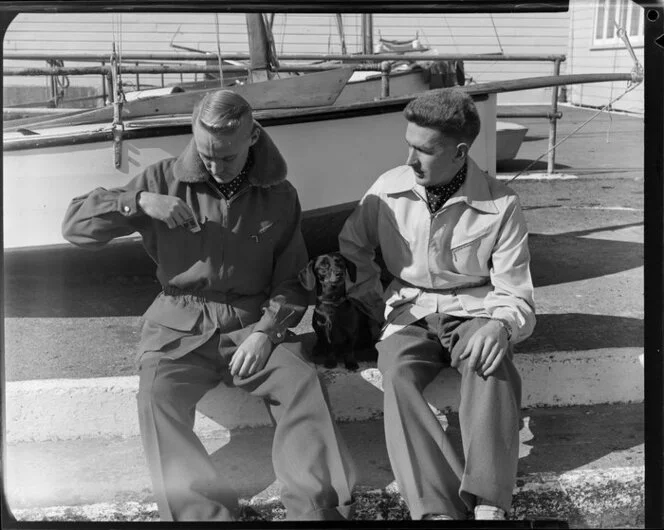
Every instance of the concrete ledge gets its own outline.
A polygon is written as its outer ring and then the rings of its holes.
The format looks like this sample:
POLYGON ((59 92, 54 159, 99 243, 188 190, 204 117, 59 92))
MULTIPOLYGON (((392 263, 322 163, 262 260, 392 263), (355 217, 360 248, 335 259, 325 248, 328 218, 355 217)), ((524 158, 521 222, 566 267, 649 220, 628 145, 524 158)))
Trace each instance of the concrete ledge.
MULTIPOLYGON (((601 471, 577 470, 557 475, 548 473, 522 476, 514 493, 513 507, 509 517, 513 520, 564 520, 573 528, 611 528, 644 527, 644 467, 606 469, 601 471)), ((19 520, 84 521, 129 521, 136 522, 159 521, 156 506, 153 502, 126 501, 75 506, 56 506, 15 510, 13 515, 19 520)), ((399 494, 397 486, 393 483, 382 489, 358 488, 356 493, 357 505, 355 520, 410 520, 408 511, 399 494)), ((265 492, 252 498, 241 500, 244 521, 276 521, 285 519, 285 511, 278 497, 277 488, 271 488, 265 492)))
MULTIPOLYGON (((137 376, 107 378, 40 380, 7 383, 5 391, 6 415, 6 433, 8 443, 102 437, 127 437, 139 435, 136 407, 137 376)), ((644 394, 644 380, 643 367, 639 361, 640 349, 624 348, 620 349, 576 352, 557 352, 553 354, 516 354, 515 362, 523 381, 522 407, 562 406, 641 402, 644 394)), ((328 388, 333 411, 338 421, 363 421, 382 417, 382 402, 381 377, 374 363, 363 363, 359 372, 349 372, 342 368, 331 370, 320 368, 321 377, 328 388)), ((269 425, 271 421, 262 401, 235 389, 221 385, 206 395, 198 407, 196 429, 201 437, 215 435, 224 430, 269 425)), ((458 411, 459 374, 451 369, 445 369, 424 392, 433 407, 445 412, 458 411)))

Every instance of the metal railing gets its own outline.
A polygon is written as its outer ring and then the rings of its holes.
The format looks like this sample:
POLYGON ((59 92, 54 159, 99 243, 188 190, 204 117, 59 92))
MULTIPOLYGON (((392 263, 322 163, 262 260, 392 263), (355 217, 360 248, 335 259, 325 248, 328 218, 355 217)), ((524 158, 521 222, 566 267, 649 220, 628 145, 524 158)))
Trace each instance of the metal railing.
MULTIPOLYGON (((113 104, 116 89, 113 85, 113 78, 134 74, 136 90, 141 90, 140 74, 160 74, 162 88, 165 86, 165 74, 179 74, 182 83, 184 74, 195 74, 194 83, 198 82, 198 74, 219 74, 219 64, 182 64, 189 62, 208 61, 218 63, 220 57, 215 53, 161 52, 151 53, 124 53, 121 58, 97 53, 20 53, 5 52, 3 76, 49 76, 53 78, 72 75, 91 75, 102 76, 102 95, 90 97, 104 100, 104 104, 113 104), (54 60, 76 62, 96 62, 101 64, 94 66, 76 66, 72 67, 58 66, 21 68, 8 66, 7 61, 26 61, 46 60, 52 65, 54 60), (139 64, 147 61, 157 61, 157 64, 139 64), (180 64, 167 64, 168 60, 180 64)), ((390 97, 390 79, 393 61, 434 62, 440 61, 495 62, 551 62, 553 66, 552 76, 560 76, 561 63, 567 59, 564 55, 480 54, 387 54, 284 54, 279 56, 279 65, 272 72, 294 73, 313 72, 337 68, 339 63, 352 65, 356 71, 374 71, 381 74, 381 98, 390 97), (294 61, 310 61, 306 65, 294 61)), ((557 132, 557 121, 563 114, 558 110, 559 86, 552 86, 550 110, 543 112, 515 113, 501 113, 500 118, 546 118, 549 122, 549 148, 546 173, 553 174, 555 165, 555 148, 557 132)), ((250 81, 252 69, 249 65, 227 64, 222 66, 222 73, 246 75, 250 81)), ((221 54, 222 61, 250 61, 250 54, 221 54)), ((215 79, 208 79, 211 84, 215 79)))

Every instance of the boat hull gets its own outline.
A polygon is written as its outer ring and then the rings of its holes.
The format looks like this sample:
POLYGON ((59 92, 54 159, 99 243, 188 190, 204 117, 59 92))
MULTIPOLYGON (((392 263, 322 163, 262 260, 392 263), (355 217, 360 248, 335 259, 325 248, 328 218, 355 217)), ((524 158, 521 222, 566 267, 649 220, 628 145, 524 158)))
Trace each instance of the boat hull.
MULTIPOLYGON (((173 134, 127 139, 121 143, 121 167, 114 168, 114 146, 110 140, 4 151, 4 248, 38 247, 66 244, 61 234, 61 223, 71 199, 98 187, 110 188, 122 186, 148 166, 160 160, 178 155, 191 139, 190 127, 174 128, 173 134)), ((406 123, 400 108, 391 111, 349 117, 343 113, 331 118, 290 123, 265 121, 264 125, 287 160, 289 179, 298 190, 303 210, 310 213, 355 203, 383 171, 404 163, 408 154, 404 138, 406 123)), ((495 125, 495 95, 491 95, 477 105, 482 118, 482 130, 470 153, 482 168, 495 175, 496 130, 495 125)))

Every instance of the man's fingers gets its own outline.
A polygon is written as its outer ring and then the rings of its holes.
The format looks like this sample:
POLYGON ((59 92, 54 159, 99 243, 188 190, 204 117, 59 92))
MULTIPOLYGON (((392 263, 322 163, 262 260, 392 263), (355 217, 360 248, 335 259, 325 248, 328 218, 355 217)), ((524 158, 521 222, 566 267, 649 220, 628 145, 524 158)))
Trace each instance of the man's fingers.
POLYGON ((243 378, 248 376, 251 375, 252 371, 251 370, 255 360, 249 357, 246 357, 243 362, 242 366, 238 372, 238 376, 243 378))
POLYGON ((482 369, 487 359, 491 354, 495 344, 486 339, 483 341, 483 345, 480 356, 478 360, 477 368, 482 369))
POLYGON ((476 370, 479 363, 482 350, 483 342, 481 341, 473 341, 472 348, 469 359, 469 366, 471 370, 476 370))
POLYGON ((499 348, 497 344, 494 344, 489 350, 487 354, 483 358, 482 362, 478 368, 478 372, 482 375, 487 375, 486 372, 488 368, 492 365, 499 351, 499 348))
POLYGON ((231 358, 229 365, 229 371, 232 376, 237 375, 239 368, 241 368, 244 357, 242 350, 238 348, 231 358))
POLYGON ((503 359, 504 355, 505 354, 501 354, 500 349, 492 361, 492 362, 484 372, 483 376, 488 376, 494 373, 500 365, 503 359))
POLYGON ((459 356, 459 360, 462 360, 467 358, 471 354, 473 343, 472 336, 471 338, 466 344, 463 351, 462 352, 459 356))

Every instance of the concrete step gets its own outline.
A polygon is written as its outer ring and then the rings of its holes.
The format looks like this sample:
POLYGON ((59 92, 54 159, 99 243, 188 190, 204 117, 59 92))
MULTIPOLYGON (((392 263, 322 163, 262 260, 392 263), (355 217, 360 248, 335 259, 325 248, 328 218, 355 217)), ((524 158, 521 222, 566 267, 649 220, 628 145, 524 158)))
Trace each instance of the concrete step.
MULTIPOLYGON (((523 409, 519 472, 511 518, 521 520, 564 520, 576 528, 642 527, 644 504, 643 404, 604 405, 523 409)), ((153 521, 158 519, 139 437, 104 437, 86 439, 11 443, 6 446, 6 500, 18 520, 80 520, 153 521)), ((273 428, 256 427, 251 429, 224 430, 203 436, 204 443, 221 472, 235 485, 247 510, 243 519, 282 520, 285 514, 279 498, 270 456, 273 428)), ((408 520, 408 513, 399 496, 386 454, 382 421, 340 422, 340 429, 354 456, 359 470, 357 520, 408 520)), ((461 446, 457 414, 438 415, 459 450, 461 446)))
MULTIPOLYGON (((6 418, 6 435, 9 443, 116 436, 127 437, 139 435, 136 413, 136 394, 138 387, 138 375, 102 377, 8 381, 5 388, 6 418)), ((587 405, 610 403, 633 403, 642 401, 644 393, 644 378, 641 347, 618 345, 566 350, 564 340, 556 342, 555 330, 546 328, 546 322, 539 324, 543 333, 518 345, 514 360, 523 382, 522 407, 537 407, 587 405)), ((344 368, 327 369, 319 366, 319 372, 328 389, 333 412, 340 421, 365 421, 382 417, 382 379, 374 362, 362 362, 359 371, 350 372, 344 368)), ((201 436, 212 436, 223 430, 272 425, 262 401, 236 389, 221 385, 208 393, 199 405, 197 425, 201 436)), ((104 361, 93 356, 96 350, 103 350, 106 344, 117 346, 118 336, 132 342, 139 325, 116 322, 111 327, 107 320, 96 322, 92 319, 78 320, 67 335, 61 322, 49 342, 60 340, 64 358, 68 347, 73 352, 85 352, 94 357, 89 362, 102 366, 104 361), (90 336, 100 339, 90 345, 90 336)), ((460 375, 454 369, 444 369, 424 392, 433 407, 444 412, 458 411, 460 375)), ((303 336, 307 347, 311 349, 316 338, 309 325, 314 307, 310 307, 302 322, 295 331, 303 336)), ((13 329, 13 336, 20 337, 31 332, 13 329)), ((82 356, 76 363, 84 365, 85 360, 82 356)), ((112 352, 106 352, 105 358, 112 359, 112 352)), ((22 319, 21 326, 29 324, 28 319, 22 319)), ((597 331, 586 330, 586 335, 597 331)), ((12 328, 19 323, 14 319, 12 328)))

